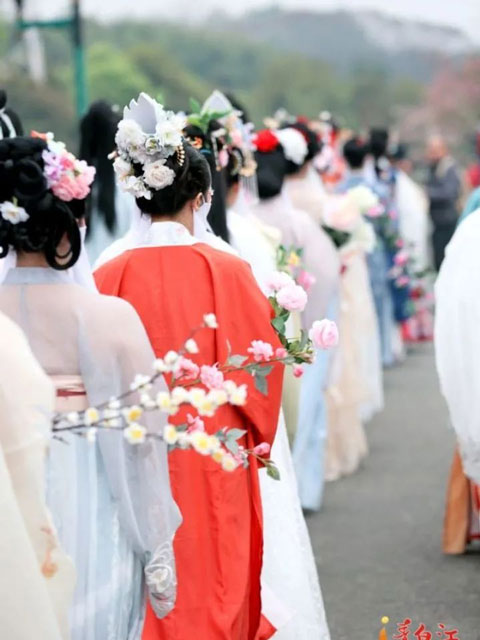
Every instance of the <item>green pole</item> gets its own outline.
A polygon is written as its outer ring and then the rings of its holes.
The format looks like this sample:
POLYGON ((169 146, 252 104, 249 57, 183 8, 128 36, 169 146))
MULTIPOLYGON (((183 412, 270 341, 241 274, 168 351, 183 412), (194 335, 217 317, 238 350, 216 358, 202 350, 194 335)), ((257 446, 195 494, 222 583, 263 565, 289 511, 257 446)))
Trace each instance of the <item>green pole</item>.
POLYGON ((88 96, 86 74, 86 69, 85 54, 83 42, 82 21, 80 13, 80 0, 72 0, 72 17, 70 18, 46 21, 34 20, 29 21, 23 20, 22 11, 22 3, 18 3, 17 28, 21 30, 32 28, 70 28, 73 46, 74 77, 75 91, 75 101, 77 114, 79 118, 83 116, 88 107, 88 96))
POLYGON ((79 0, 73 0, 72 37, 73 41, 74 69, 74 75, 76 98, 76 108, 78 117, 83 116, 87 109, 88 105, 88 96, 86 74, 85 52, 84 51, 82 25, 80 13, 80 5, 79 0))

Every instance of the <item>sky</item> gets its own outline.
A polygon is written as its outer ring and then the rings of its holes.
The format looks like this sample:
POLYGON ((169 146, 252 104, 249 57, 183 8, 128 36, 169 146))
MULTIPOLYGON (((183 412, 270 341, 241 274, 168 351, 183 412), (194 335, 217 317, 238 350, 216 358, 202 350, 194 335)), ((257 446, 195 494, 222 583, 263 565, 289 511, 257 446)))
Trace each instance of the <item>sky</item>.
MULTIPOLYGON (((276 5, 288 8, 306 8, 316 10, 327 10, 343 8, 364 9, 378 9, 398 16, 454 26, 461 28, 476 42, 480 44, 480 0, 276 0, 98 0, 80 0, 85 14, 103 19, 124 16, 147 18, 154 17, 189 20, 193 18, 202 18, 210 14, 212 10, 219 9, 237 15, 247 10, 268 6, 276 5)), ((70 0, 24 0, 25 5, 35 12, 37 17, 47 17, 66 10, 70 0)), ((14 4, 13 0, 0 0, 0 7, 6 11, 14 4)))

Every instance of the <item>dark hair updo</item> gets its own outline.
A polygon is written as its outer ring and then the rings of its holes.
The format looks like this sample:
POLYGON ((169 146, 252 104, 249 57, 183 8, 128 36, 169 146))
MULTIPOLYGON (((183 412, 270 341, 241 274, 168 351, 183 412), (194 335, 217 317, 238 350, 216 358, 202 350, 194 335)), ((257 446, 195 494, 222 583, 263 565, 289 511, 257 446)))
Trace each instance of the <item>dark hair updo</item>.
POLYGON ((0 89, 0 139, 9 138, 23 135, 23 127, 20 119, 16 112, 11 109, 6 107, 7 101, 7 95, 4 89, 0 89))
POLYGON ((208 130, 205 132, 197 126, 190 124, 185 128, 185 135, 200 146, 200 152, 207 161, 211 170, 212 182, 212 187, 214 191, 211 208, 208 217, 208 221, 214 233, 228 243, 230 239, 227 223, 226 203, 227 195, 227 181, 225 169, 220 166, 220 153, 225 149, 224 132, 224 127, 215 119, 209 121, 208 126, 208 130))
POLYGON ((77 218, 84 216, 84 201, 76 200, 66 203, 55 196, 49 188, 44 173, 44 162, 41 154, 48 149, 47 143, 39 138, 17 137, 8 139, 0 140, 0 204, 10 201, 25 209, 29 217, 26 221, 14 224, 0 215, 0 257, 5 257, 11 248, 18 252, 42 252, 49 266, 58 270, 64 270, 74 265, 80 255, 81 241, 77 218), (65 235, 69 243, 69 252, 64 255, 58 253, 58 245, 65 235))
POLYGON ((343 151, 343 155, 347 163, 351 169, 361 169, 369 152, 369 143, 356 136, 351 138, 344 144, 343 151))
POLYGON ((375 159, 377 160, 381 157, 386 155, 387 150, 388 146, 389 136, 388 130, 383 128, 372 128, 370 131, 370 150, 375 159))
POLYGON ((287 162, 281 144, 277 148, 268 152, 255 152, 255 158, 257 166, 258 193, 261 200, 272 198, 280 194, 282 189, 287 170, 287 162))
MULTIPOLYGON (((199 193, 206 194, 211 186, 212 179, 208 162, 202 154, 187 142, 183 141, 183 145, 185 153, 185 159, 181 167, 175 154, 166 160, 166 166, 175 171, 176 177, 172 184, 160 190, 152 190, 152 198, 149 200, 143 197, 136 200, 141 212, 152 215, 159 215, 176 214, 183 208, 188 201, 194 199, 199 193)), ((143 165, 134 164, 135 172, 141 175, 143 171, 143 165)))

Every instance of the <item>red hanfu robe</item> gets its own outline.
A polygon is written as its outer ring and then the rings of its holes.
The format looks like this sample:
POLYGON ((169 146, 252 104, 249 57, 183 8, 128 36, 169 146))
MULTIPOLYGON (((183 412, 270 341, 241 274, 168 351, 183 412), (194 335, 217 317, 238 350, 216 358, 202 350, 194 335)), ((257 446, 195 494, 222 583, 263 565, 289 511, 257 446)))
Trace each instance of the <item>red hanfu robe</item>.
MULTIPOLYGON (((229 474, 211 459, 190 451, 175 451, 168 456, 173 495, 182 513, 183 523, 177 532, 174 545, 178 577, 177 607, 166 618, 159 620, 148 610, 142 640, 253 640, 259 632, 261 616, 260 579, 262 560, 262 516, 257 463, 251 459, 249 469, 240 468, 229 474)), ((129 301, 139 313, 157 356, 161 357, 170 349, 179 350, 193 328, 201 324, 204 314, 215 312, 219 325, 217 330, 203 330, 195 338, 200 350, 199 355, 191 357, 199 364, 223 363, 228 355, 227 340, 234 354, 246 354, 252 340, 259 339, 280 347, 276 334, 270 325, 271 311, 269 303, 258 288, 247 264, 235 257, 201 243, 188 246, 154 246, 130 250, 100 268, 95 275, 100 293, 117 296, 129 301)), ((250 448, 261 442, 273 443, 280 408, 283 366, 277 364, 268 378, 269 393, 266 397, 255 390, 252 377, 242 372, 227 377, 248 385, 248 401, 244 407, 223 406, 212 419, 205 419, 207 432, 213 433, 224 426, 248 430, 242 444, 250 448)), ((181 418, 173 416, 171 422, 182 422, 181 418)))

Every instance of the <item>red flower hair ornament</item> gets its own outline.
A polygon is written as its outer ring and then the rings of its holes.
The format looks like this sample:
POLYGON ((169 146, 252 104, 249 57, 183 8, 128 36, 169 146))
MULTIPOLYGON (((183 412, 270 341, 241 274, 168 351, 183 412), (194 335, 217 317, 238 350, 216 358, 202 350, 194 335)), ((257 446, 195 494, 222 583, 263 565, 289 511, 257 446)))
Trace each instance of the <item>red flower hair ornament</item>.
POLYGON ((253 139, 253 143, 257 151, 261 153, 268 153, 274 151, 278 147, 280 143, 276 135, 269 129, 265 129, 256 133, 253 139))

